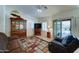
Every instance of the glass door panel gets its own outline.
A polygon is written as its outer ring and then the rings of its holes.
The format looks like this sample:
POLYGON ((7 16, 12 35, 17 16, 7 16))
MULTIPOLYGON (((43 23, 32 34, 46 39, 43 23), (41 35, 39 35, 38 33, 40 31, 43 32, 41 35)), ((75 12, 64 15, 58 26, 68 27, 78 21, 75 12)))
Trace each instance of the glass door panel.
POLYGON ((16 30, 19 30, 19 21, 16 21, 16 30))
POLYGON ((54 37, 61 37, 61 21, 60 20, 56 20, 55 22, 54 20, 54 37))
POLYGON ((68 35, 70 35, 70 20, 66 21, 62 21, 62 37, 64 37, 68 35))
POLYGON ((20 21, 20 30, 23 30, 24 29, 23 22, 24 21, 20 21))
POLYGON ((61 21, 57 21, 57 37, 61 37, 61 21))
POLYGON ((53 26, 54 24, 53 28, 54 26, 53 34, 54 32, 54 37, 56 37, 56 31, 57 33, 56 29, 57 25, 56 27, 56 22, 55 20, 53 26))

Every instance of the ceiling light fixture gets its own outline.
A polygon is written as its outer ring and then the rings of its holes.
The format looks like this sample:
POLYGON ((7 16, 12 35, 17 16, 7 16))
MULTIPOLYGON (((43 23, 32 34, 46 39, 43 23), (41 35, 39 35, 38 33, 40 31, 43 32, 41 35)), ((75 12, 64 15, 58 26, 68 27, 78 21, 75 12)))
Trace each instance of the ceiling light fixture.
POLYGON ((38 5, 37 8, 37 12, 40 13, 43 11, 47 10, 48 9, 47 6, 43 5, 38 5))
POLYGON ((41 13, 43 11, 41 9, 37 9, 37 12, 41 13))

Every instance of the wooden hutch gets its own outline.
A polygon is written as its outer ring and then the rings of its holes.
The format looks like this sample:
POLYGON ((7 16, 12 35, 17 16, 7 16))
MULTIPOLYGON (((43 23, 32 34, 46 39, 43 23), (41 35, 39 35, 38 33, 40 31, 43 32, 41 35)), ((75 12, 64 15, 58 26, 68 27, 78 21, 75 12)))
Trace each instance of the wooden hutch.
POLYGON ((26 20, 23 19, 19 17, 17 18, 12 18, 11 16, 10 21, 11 19, 11 36, 13 37, 17 37, 22 38, 27 36, 26 33, 27 33, 26 28, 26 20))

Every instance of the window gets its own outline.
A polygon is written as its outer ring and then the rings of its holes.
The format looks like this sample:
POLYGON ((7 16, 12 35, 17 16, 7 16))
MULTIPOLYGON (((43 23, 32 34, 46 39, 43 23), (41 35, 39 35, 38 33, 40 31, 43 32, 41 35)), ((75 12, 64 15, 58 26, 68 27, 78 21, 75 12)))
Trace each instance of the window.
POLYGON ((54 37, 61 37, 59 38, 64 37, 71 34, 71 25, 70 27, 71 24, 70 19, 66 19, 68 20, 55 20, 53 26, 54 24, 54 37))
POLYGON ((43 31, 47 31, 47 22, 43 22, 42 25, 42 29, 43 31))

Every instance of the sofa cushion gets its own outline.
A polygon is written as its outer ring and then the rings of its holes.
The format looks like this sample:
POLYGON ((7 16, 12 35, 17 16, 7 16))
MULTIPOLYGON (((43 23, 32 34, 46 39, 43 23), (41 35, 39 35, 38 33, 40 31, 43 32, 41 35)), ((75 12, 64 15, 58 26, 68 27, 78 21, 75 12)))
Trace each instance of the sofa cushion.
POLYGON ((73 42, 71 41, 75 39, 72 35, 68 35, 70 36, 66 36, 64 39, 63 37, 62 44, 66 46, 71 42, 73 42))
POLYGON ((62 42, 62 39, 60 38, 55 37, 57 38, 53 39, 59 42, 62 42))
POLYGON ((67 51, 67 49, 62 45, 63 44, 59 42, 55 40, 56 41, 50 42, 49 43, 48 48, 50 52, 55 53, 66 53, 67 51))
POLYGON ((67 43, 68 44, 74 40, 76 39, 71 35, 69 36, 68 36, 66 44, 67 43))

